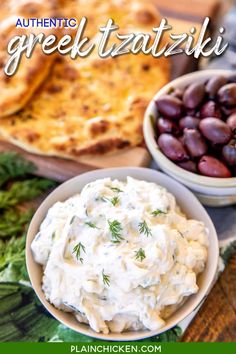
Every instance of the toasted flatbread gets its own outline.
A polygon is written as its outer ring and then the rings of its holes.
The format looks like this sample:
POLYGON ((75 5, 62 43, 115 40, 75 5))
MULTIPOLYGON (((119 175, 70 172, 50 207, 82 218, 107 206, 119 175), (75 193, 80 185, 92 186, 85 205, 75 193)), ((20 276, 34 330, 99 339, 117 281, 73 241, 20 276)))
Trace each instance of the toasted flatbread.
POLYGON ((54 64, 50 79, 42 85, 29 104, 20 113, 1 119, 0 134, 9 141, 31 152, 48 155, 62 156, 73 159, 83 155, 108 153, 129 147, 139 145, 143 141, 142 128, 143 114, 148 102, 157 90, 167 82, 169 72, 168 61, 164 58, 157 59, 142 54, 103 59, 95 57, 74 61, 69 58, 63 58, 54 64))
MULTIPOLYGON (((143 140, 142 128, 143 116, 146 106, 157 90, 169 80, 169 61, 165 58, 154 58, 150 55, 140 54, 136 55, 130 54, 113 58, 101 59, 96 52, 85 58, 78 58, 74 61, 68 57, 62 56, 55 62, 48 78, 39 88, 25 108, 16 114, 1 119, 0 126, 0 134, 7 140, 31 152, 47 155, 64 157, 77 160, 82 156, 89 156, 97 154, 107 154, 142 144, 143 140)), ((89 30, 94 41, 98 41, 97 27, 106 23, 108 18, 113 18, 124 33, 135 32, 150 32, 153 26, 158 25, 160 17, 157 9, 143 0, 108 0, 104 1, 92 0, 59 0, 63 17, 75 17, 79 20, 82 16, 86 16, 92 25, 89 30)))
POLYGON ((56 13, 56 5, 55 1, 39 0, 1 0, 0 7, 0 92, 0 117, 9 115, 23 108, 32 96, 35 91, 48 74, 51 65, 54 58, 46 55, 42 52, 40 47, 36 47, 31 58, 27 59, 24 55, 21 61, 19 68, 13 76, 7 76, 3 70, 9 57, 7 50, 7 46, 11 38, 12 38, 16 35, 20 35, 34 33, 37 31, 49 33, 49 31, 44 29, 20 28, 16 28, 16 22, 18 18, 27 18, 32 17, 37 18, 54 16, 56 13))
POLYGON ((157 26, 160 20, 160 16, 154 1, 150 0, 58 0, 61 8, 61 14, 65 17, 77 19, 78 23, 83 16, 87 18, 86 34, 91 38, 99 32, 99 28, 106 25, 108 19, 111 18, 118 25, 120 30, 130 31, 133 29, 140 29, 140 32, 151 32, 152 27, 157 26))

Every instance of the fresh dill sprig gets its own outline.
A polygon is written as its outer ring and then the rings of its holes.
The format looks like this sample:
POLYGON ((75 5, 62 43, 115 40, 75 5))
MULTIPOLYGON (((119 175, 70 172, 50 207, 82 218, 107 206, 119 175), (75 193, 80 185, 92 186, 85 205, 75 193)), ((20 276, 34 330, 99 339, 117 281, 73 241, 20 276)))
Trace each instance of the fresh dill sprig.
MULTIPOLYGON (((16 237, 12 237, 8 240, 4 241, 0 239, 0 259, 1 279, 7 279, 12 282, 18 282, 21 280, 25 280, 29 281, 28 275, 26 270, 25 261, 25 244, 26 236, 24 232, 23 235, 16 237)), ((16 284, 19 285, 19 283, 16 284)))
POLYGON ((106 202, 111 202, 114 207, 117 203, 118 205, 119 199, 119 197, 118 196, 114 196, 114 197, 110 199, 106 197, 102 197, 102 200, 106 202))
POLYGON ((0 154, 0 186, 12 179, 25 177, 30 174, 31 174, 36 170, 36 166, 32 163, 24 159, 20 154, 13 152, 5 152, 0 154))
POLYGON ((152 213, 151 211, 151 215, 156 216, 163 214, 167 214, 167 213, 159 209, 154 210, 152 213))
POLYGON ((141 248, 137 251, 135 251, 135 259, 141 261, 142 263, 143 259, 144 259, 146 258, 145 251, 141 248))
POLYGON ((6 238, 18 236, 22 235, 22 233, 26 230, 27 226, 33 215, 33 210, 31 209, 25 211, 21 211, 20 208, 10 208, 3 211, 0 218, 0 238, 6 238))
POLYGON ((116 206, 119 202, 119 197, 118 196, 114 196, 111 200, 110 198, 110 202, 114 205, 112 206, 116 206))
POLYGON ((114 187, 110 187, 110 189, 114 192, 121 193, 124 191, 119 188, 115 187, 114 187))
POLYGON ((73 223, 76 217, 76 215, 75 215, 71 218, 70 223, 70 225, 73 223))
POLYGON ((116 220, 111 221, 109 220, 108 219, 109 229, 110 231, 113 239, 112 242, 115 243, 120 243, 123 238, 121 235, 122 227, 120 222, 116 220))
POLYGON ((104 268, 102 272, 103 279, 103 283, 108 286, 110 286, 110 276, 104 273, 104 268))
POLYGON ((0 209, 6 209, 17 204, 31 200, 50 188, 55 187, 56 183, 50 180, 37 178, 33 178, 28 180, 14 182, 8 190, 0 191, 0 209))
POLYGON ((151 230, 148 226, 145 220, 144 221, 139 223, 139 231, 142 235, 142 233, 146 235, 148 238, 149 234, 150 236, 152 235, 151 230))
POLYGON ((81 258, 81 252, 84 251, 82 252, 86 253, 84 245, 80 242, 73 248, 73 254, 74 252, 78 261, 79 259, 82 264, 83 262, 83 258, 81 258))
POLYGON ((97 227, 94 223, 87 221, 89 222, 85 222, 85 226, 86 225, 90 227, 95 229, 99 229, 99 227, 97 227))

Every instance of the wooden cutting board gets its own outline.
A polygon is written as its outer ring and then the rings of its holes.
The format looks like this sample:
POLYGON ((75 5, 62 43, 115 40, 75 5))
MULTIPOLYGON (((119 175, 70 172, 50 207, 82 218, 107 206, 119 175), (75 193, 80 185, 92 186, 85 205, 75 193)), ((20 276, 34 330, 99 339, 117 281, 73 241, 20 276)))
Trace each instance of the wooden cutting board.
MULTIPOLYGON (((150 155, 144 147, 133 148, 114 155, 97 157, 81 158, 77 161, 72 161, 60 158, 40 156, 28 153, 4 141, 0 141, 0 152, 7 151, 17 151, 24 155, 27 159, 33 161, 38 168, 38 174, 42 176, 54 179, 59 181, 63 181, 81 173, 97 168, 125 166, 148 166, 150 162, 150 155)), ((218 0, 192 0, 190 5, 189 0, 179 0, 175 2, 172 0, 156 0, 157 6, 162 16, 167 18, 173 29, 173 33, 179 33, 188 32, 191 27, 195 26, 199 32, 203 19, 207 16, 215 18, 219 9, 219 4, 218 0)), ((185 55, 178 55, 171 58, 172 64, 172 68, 171 77, 174 78, 196 69, 197 67, 197 61, 192 58, 185 55)))
POLYGON ((235 298, 236 290, 236 253, 234 255, 210 293, 200 310, 187 330, 182 340, 184 342, 235 342, 236 336, 236 296, 235 298))
POLYGON ((81 173, 82 173, 98 168, 104 168, 122 166, 147 166, 150 162, 150 156, 144 148, 138 147, 133 149, 125 150, 127 151, 116 155, 104 156, 97 158, 92 158, 87 162, 84 158, 84 162, 77 162, 70 160, 62 158, 51 157, 32 154, 27 152, 22 149, 15 146, 7 142, 0 141, 0 152, 13 151, 17 152, 24 156, 27 159, 32 162, 38 167, 36 173, 37 175, 45 177, 50 178, 57 181, 62 182, 81 173))

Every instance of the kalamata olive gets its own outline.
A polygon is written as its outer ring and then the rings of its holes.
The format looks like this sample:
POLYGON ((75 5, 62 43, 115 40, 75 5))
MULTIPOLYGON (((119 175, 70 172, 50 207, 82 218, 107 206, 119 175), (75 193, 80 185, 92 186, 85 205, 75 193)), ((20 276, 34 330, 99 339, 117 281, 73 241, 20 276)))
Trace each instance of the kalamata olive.
POLYGON ((195 109, 190 109, 186 108, 185 110, 186 116, 196 117, 196 113, 197 113, 195 109))
POLYGON ((223 86, 219 89, 217 94, 219 102, 227 107, 231 107, 236 106, 236 83, 230 83, 223 86))
POLYGON ((194 129, 190 129, 186 128, 184 131, 184 143, 187 149, 192 157, 199 157, 205 154, 207 154, 206 153, 208 149, 207 145, 204 139, 198 130, 194 129))
POLYGON ((179 99, 182 99, 183 95, 183 90, 182 90, 178 88, 176 88, 172 93, 171 91, 171 95, 179 99))
POLYGON ((232 132, 235 137, 236 135, 236 113, 234 114, 233 114, 230 116, 228 118, 226 122, 229 127, 230 127, 232 132))
POLYGON ((158 144, 162 152, 170 159, 174 161, 181 161, 186 160, 189 158, 187 153, 184 147, 180 141, 176 138, 170 134, 168 134, 164 133, 159 136, 158 140, 158 144))
POLYGON ((200 130, 205 137, 212 142, 216 144, 224 144, 228 142, 230 140, 231 136, 231 130, 229 126, 224 122, 217 118, 214 118, 210 117, 208 118, 202 119, 199 125, 200 130))
POLYGON ((188 161, 178 162, 177 165, 186 170, 194 173, 197 173, 197 166, 196 162, 189 160, 188 161))
POLYGON ((229 82, 236 83, 236 73, 235 73, 231 75, 230 75, 228 79, 229 82))
POLYGON ((156 104, 159 112, 164 116, 170 118, 176 119, 181 117, 183 109, 182 102, 177 98, 170 95, 164 95, 162 96, 156 100, 156 104))
POLYGON ((209 149, 210 154, 218 158, 219 155, 220 157, 222 153, 222 149, 223 145, 221 144, 217 144, 210 142, 209 149))
POLYGON ((183 135, 181 136, 179 136, 178 139, 184 147, 184 139, 183 135))
POLYGON ((165 118, 161 117, 157 119, 157 125, 158 131, 160 134, 165 133, 170 133, 177 134, 179 132, 179 128, 178 127, 173 120, 172 120, 165 118))
POLYGON ((234 166, 232 170, 233 172, 233 176, 236 176, 236 166, 234 166))
POLYGON ((225 85, 227 83, 227 79, 223 76, 219 75, 216 75, 209 79, 206 85, 206 91, 208 94, 210 99, 211 98, 215 98, 216 95, 221 86, 225 85))
POLYGON ((200 121, 201 120, 195 117, 187 116, 182 118, 181 118, 179 122, 179 125, 181 129, 188 128, 190 128, 197 129, 199 125, 200 121))
POLYGON ((211 100, 203 104, 203 105, 200 110, 200 115, 202 118, 211 117, 221 118, 221 112, 219 107, 216 102, 215 102, 211 100))
POLYGON ((197 82, 198 83, 194 83, 188 86, 183 95, 183 102, 185 107, 192 109, 194 109, 199 106, 202 102, 204 98, 205 94, 205 87, 203 83, 197 82))
POLYGON ((221 106, 221 110, 223 114, 227 117, 235 113, 236 113, 236 107, 231 107, 231 108, 223 106, 221 106))
POLYGON ((230 171, 225 164, 216 158, 215 157, 204 155, 200 160, 198 164, 198 169, 202 175, 208 176, 211 177, 219 177, 224 178, 231 177, 231 173, 230 171))
POLYGON ((228 144, 224 146, 222 150, 222 154, 226 162, 231 166, 236 166, 236 139, 232 139, 228 144))

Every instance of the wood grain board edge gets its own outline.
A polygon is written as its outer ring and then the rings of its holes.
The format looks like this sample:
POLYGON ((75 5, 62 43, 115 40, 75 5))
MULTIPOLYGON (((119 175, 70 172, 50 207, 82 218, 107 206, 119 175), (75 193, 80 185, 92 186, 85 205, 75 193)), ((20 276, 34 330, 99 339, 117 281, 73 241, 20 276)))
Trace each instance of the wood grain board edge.
POLYGON ((220 5, 221 5, 219 0, 195 0, 190 2, 185 0, 180 0, 176 1, 170 0, 154 0, 162 16, 168 17, 172 17, 178 19, 182 19, 183 21, 196 22, 201 22, 203 18, 207 16, 215 18, 216 14, 219 10, 220 5))
POLYGON ((141 147, 130 149, 119 154, 99 157, 84 158, 80 161, 76 161, 62 158, 37 155, 26 151, 10 143, 0 140, 0 152, 14 151, 19 153, 37 166, 37 170, 35 174, 39 176, 50 178, 56 181, 61 182, 65 181, 79 174, 84 173, 99 168, 127 166, 147 166, 150 162, 150 156, 146 149, 141 147))
POLYGON ((7 152, 11 151, 19 153, 28 160, 35 164, 37 166, 36 175, 52 179, 59 182, 62 182, 80 173, 89 171, 95 168, 84 164, 78 164, 73 161, 59 158, 51 157, 47 157, 39 155, 29 153, 22 149, 9 143, 4 141, 0 141, 0 152, 7 152))

